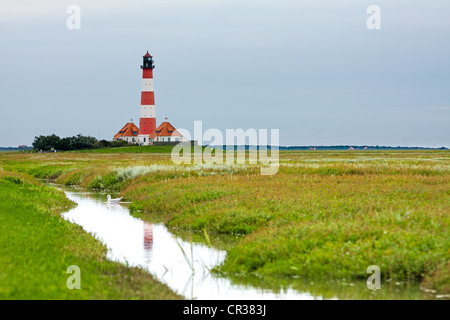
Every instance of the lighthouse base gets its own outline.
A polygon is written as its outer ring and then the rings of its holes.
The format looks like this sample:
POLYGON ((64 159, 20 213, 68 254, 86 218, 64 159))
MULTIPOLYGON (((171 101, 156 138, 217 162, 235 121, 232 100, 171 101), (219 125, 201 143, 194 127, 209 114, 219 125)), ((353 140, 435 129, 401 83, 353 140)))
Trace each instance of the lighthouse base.
POLYGON ((153 139, 150 139, 150 135, 140 135, 137 137, 138 139, 139 146, 140 145, 144 146, 149 145, 153 145, 153 139))

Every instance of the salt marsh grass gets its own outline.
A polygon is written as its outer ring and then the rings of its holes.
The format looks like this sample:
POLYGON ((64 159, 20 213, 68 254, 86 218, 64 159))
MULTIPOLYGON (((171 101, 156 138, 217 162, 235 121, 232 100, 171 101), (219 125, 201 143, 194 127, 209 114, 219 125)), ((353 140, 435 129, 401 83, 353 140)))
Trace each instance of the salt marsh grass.
POLYGON ((272 176, 261 176, 259 167, 250 165, 174 165, 167 154, 89 154, 70 153, 40 155, 4 154, 0 155, 0 165, 4 170, 27 173, 37 178, 50 179, 63 184, 73 184, 93 189, 111 189, 119 191, 130 204, 134 214, 145 220, 159 219, 174 228, 202 233, 239 236, 240 241, 228 250, 227 260, 216 271, 231 274, 252 274, 267 277, 293 277, 327 279, 367 279, 366 268, 370 265, 380 265, 383 279, 422 281, 427 287, 440 292, 449 292, 450 258, 450 151, 300 151, 280 152, 280 165, 278 173, 272 176))

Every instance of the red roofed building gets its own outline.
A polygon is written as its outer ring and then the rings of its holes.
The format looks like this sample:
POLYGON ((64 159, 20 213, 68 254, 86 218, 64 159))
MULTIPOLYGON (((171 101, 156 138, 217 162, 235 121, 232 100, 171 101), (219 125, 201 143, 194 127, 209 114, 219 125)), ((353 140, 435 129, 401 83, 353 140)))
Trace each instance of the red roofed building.
POLYGON ((127 143, 135 144, 137 143, 141 145, 151 145, 155 143, 168 143, 187 142, 189 141, 176 130, 174 126, 169 123, 166 117, 166 121, 161 124, 149 137, 147 141, 142 141, 138 138, 139 134, 139 129, 132 121, 132 120, 128 123, 114 136, 113 140, 123 140, 129 142, 127 143))
POLYGON ((182 141, 187 142, 188 140, 181 135, 167 120, 167 118, 165 118, 166 121, 161 124, 156 130, 155 132, 150 135, 151 142, 180 142, 182 141))
POLYGON ((128 123, 114 136, 113 140, 122 140, 126 141, 130 143, 137 143, 138 141, 137 137, 139 133, 139 129, 132 121, 128 123))

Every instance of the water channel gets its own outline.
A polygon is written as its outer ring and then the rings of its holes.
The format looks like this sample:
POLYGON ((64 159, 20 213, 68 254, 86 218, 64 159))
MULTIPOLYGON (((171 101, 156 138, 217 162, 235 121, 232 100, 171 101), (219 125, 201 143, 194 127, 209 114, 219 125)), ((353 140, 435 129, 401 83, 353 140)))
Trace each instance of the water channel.
POLYGON ((316 284, 309 282, 294 286, 296 278, 278 285, 268 284, 262 280, 241 284, 225 277, 210 272, 211 268, 220 264, 226 257, 226 251, 211 248, 205 244, 186 241, 174 235, 162 223, 150 223, 134 217, 130 213, 126 203, 116 204, 107 204, 106 199, 106 194, 86 192, 82 189, 63 190, 69 199, 77 203, 76 207, 67 212, 62 214, 64 218, 82 227, 107 246, 108 250, 107 256, 110 260, 145 269, 160 281, 166 284, 174 291, 189 299, 212 300, 227 299, 238 300, 293 299, 297 300, 314 299, 334 299, 338 298, 351 299, 373 299, 375 294, 384 299, 423 299, 425 293, 420 290, 417 285, 407 286, 400 284, 390 283, 385 285, 383 290, 377 293, 372 292, 366 288, 365 283, 354 283, 343 281, 337 284, 316 284))

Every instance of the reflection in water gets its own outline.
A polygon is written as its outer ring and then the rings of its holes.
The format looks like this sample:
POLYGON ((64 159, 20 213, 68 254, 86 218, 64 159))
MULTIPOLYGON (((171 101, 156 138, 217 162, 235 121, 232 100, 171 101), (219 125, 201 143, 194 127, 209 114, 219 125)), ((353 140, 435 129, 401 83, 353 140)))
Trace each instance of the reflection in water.
POLYGON ((223 261, 226 255, 225 251, 212 248, 202 244, 187 242, 173 236, 163 224, 150 224, 131 216, 127 208, 120 205, 114 205, 91 198, 86 194, 70 192, 65 192, 68 198, 78 203, 77 207, 63 214, 64 218, 81 226, 105 244, 108 248, 107 259, 146 269, 154 276, 177 292, 191 299, 318 299, 307 293, 301 293, 290 289, 276 293, 269 290, 257 289, 252 287, 232 284, 230 280, 212 275, 209 270, 223 261))
POLYGON ((151 258, 151 253, 153 245, 153 225, 148 223, 144 223, 144 243, 143 241, 144 247, 144 259, 147 265, 150 262, 151 258))

